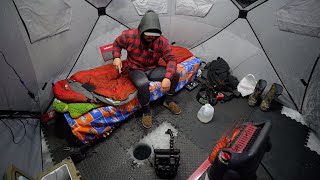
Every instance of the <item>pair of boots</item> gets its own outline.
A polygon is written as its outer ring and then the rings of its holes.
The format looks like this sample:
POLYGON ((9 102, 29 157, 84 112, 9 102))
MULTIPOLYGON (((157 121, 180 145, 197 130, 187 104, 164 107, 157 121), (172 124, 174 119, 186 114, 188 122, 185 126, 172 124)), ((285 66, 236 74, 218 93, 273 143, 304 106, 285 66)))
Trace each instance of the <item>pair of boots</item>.
POLYGON ((267 85, 267 83, 265 80, 261 79, 257 82, 257 83, 253 93, 249 96, 248 102, 249 106, 254 106, 262 99, 260 106, 261 111, 268 111, 271 105, 272 101, 282 93, 283 89, 283 88, 280 84, 274 83, 272 85, 270 89, 267 93, 263 99, 261 96, 262 94, 267 85))
MULTIPOLYGON (((146 129, 151 128, 152 124, 152 115, 150 106, 149 104, 145 106, 142 106, 143 113, 142 118, 142 124, 146 129)), ((167 101, 165 100, 163 104, 163 106, 170 110, 173 114, 177 115, 181 113, 181 110, 179 106, 173 101, 167 101)))

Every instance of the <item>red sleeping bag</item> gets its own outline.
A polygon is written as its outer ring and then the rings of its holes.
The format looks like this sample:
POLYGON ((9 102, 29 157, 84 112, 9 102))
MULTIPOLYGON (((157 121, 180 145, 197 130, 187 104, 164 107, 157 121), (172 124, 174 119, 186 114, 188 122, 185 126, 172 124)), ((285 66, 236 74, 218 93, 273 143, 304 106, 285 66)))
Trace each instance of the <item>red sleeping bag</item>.
POLYGON ((136 89, 127 75, 123 75, 119 74, 117 69, 111 64, 107 64, 93 69, 77 72, 68 79, 58 81, 53 87, 53 91, 57 99, 62 101, 71 103, 78 102, 88 102, 88 98, 79 92, 75 91, 71 88, 69 84, 69 80, 78 82, 82 84, 88 84, 94 88, 93 92, 102 96, 110 98, 114 100, 118 100, 123 101, 127 99, 129 95, 136 91, 136 89))
MULTIPOLYGON (((177 63, 180 63, 193 56, 193 54, 186 48, 179 46, 171 46, 172 52, 175 57, 177 61, 177 63)), ((158 64, 161 66, 166 66, 166 62, 161 58, 160 57, 158 64)))

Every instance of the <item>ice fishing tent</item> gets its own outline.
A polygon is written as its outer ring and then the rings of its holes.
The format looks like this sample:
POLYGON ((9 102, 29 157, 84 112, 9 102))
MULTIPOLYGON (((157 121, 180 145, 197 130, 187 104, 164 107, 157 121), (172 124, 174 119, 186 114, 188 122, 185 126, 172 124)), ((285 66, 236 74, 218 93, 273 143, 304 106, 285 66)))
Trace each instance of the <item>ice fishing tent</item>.
POLYGON ((320 100, 319 91, 320 66, 318 62, 320 51, 320 2, 316 0, 243 0, 172 0, 55 0, 48 1, 34 0, 1 0, 0 5, 0 29, 1 97, 0 106, 2 111, 19 111, 42 112, 47 110, 53 100, 52 84, 80 70, 92 68, 105 64, 99 51, 99 47, 113 42, 116 37, 125 29, 137 27, 142 16, 148 9, 152 9, 159 14, 163 33, 170 43, 188 48, 198 57, 204 61, 209 62, 219 56, 224 58, 229 64, 233 73, 239 80, 249 73, 254 75, 257 79, 262 78, 268 81, 268 89, 273 82, 281 84, 284 88, 283 94, 279 99, 284 105, 301 112, 310 128, 314 130, 320 138, 319 123, 320 100))

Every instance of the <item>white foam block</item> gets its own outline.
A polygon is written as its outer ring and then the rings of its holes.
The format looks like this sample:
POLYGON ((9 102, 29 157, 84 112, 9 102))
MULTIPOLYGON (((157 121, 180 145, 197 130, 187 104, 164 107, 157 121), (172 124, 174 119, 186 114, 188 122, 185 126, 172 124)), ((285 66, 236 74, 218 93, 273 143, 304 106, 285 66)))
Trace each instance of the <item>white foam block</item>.
POLYGON ((297 120, 295 121, 299 122, 304 125, 308 125, 307 124, 301 114, 297 111, 287 107, 283 106, 281 113, 282 114, 286 115, 286 116, 291 118, 292 119, 297 120))
POLYGON ((54 166, 54 165, 51 154, 49 150, 49 148, 45 139, 45 137, 42 130, 41 131, 42 147, 42 158, 43 166, 43 170, 46 170, 54 166))
MULTIPOLYGON (((306 147, 307 147, 311 150, 316 152, 319 156, 320 154, 320 142, 319 138, 314 134, 316 133, 310 132, 308 136, 307 141, 306 147)), ((298 111, 288 108, 284 106, 281 112, 281 114, 283 114, 290 118, 295 120, 300 123, 307 126, 307 124, 302 116, 298 111)))
POLYGON ((316 152, 319 156, 320 154, 320 141, 316 135, 314 134, 316 133, 310 132, 308 138, 307 144, 306 147, 307 147, 311 150, 316 152))

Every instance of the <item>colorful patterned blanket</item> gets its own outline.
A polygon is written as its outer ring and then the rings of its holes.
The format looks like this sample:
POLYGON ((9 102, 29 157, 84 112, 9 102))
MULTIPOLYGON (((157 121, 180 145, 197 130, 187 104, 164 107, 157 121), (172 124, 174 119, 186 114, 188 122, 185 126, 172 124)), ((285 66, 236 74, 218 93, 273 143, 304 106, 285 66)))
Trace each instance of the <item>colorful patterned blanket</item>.
MULTIPOLYGON (((137 98, 134 98, 133 100, 124 105, 118 106, 109 106, 101 107, 94 109, 78 118, 72 118, 69 113, 65 113, 64 115, 68 123, 71 128, 74 135, 85 144, 90 142, 94 140, 98 137, 102 135, 106 136, 110 134, 115 127, 115 123, 116 124, 124 120, 141 107, 137 98)), ((195 57, 191 57, 177 65, 180 76, 179 83, 176 91, 181 90, 186 84, 194 79, 196 75, 201 62, 201 60, 195 57)), ((153 101, 163 96, 165 94, 160 91, 160 82, 155 81, 150 83, 149 89, 150 91, 150 100, 153 101)))

